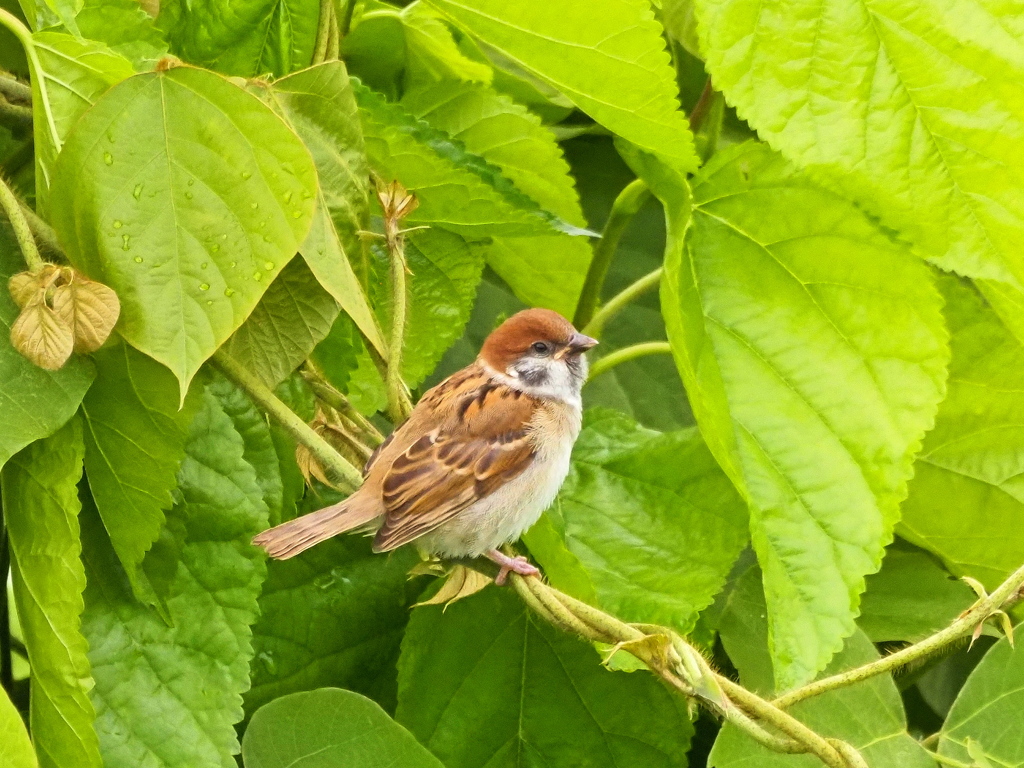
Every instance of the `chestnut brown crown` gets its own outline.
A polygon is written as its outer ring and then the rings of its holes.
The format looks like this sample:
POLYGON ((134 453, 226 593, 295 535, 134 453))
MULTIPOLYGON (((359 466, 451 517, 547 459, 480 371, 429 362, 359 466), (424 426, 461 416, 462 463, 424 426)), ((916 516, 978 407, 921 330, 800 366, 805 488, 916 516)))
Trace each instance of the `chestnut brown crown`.
POLYGON ((521 311, 510 317, 491 333, 485 341, 480 354, 481 359, 497 371, 504 371, 514 362, 530 352, 538 344, 548 345, 556 357, 566 353, 581 353, 596 345, 598 341, 577 332, 570 322, 558 313, 547 309, 534 308, 521 311))

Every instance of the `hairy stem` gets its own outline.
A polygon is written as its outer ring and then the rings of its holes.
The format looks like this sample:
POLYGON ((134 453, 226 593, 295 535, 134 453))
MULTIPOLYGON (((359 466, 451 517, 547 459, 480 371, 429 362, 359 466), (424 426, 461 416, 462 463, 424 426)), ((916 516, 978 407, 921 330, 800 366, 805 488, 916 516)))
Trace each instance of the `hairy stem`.
POLYGON ((581 330, 587 335, 599 338, 605 325, 627 305, 645 293, 659 286, 664 269, 660 267, 639 279, 608 301, 581 330))
POLYGON ((0 205, 11 224, 15 236, 28 267, 33 271, 37 271, 43 267, 43 262, 32 234, 31 229, 15 194, 2 178, 0 178, 0 205))
POLYGON ((22 44, 29 62, 31 74, 40 95, 42 102, 41 106, 45 117, 50 136, 55 148, 59 152, 62 145, 57 129, 48 97, 47 85, 31 33, 20 20, 4 8, 0 7, 0 24, 8 29, 22 44))
POLYGON ((1012 574, 988 596, 978 601, 947 627, 912 645, 875 661, 839 674, 821 679, 776 698, 773 703, 778 707, 785 708, 795 703, 831 690, 846 687, 876 675, 892 672, 901 667, 923 660, 940 652, 971 635, 977 626, 998 610, 1008 607, 1020 599, 1020 593, 1024 580, 1024 565, 1012 574))
POLYGON ((0 72, 0 95, 4 96, 10 102, 27 106, 31 105, 31 87, 23 83, 10 73, 0 72))
POLYGON ((411 410, 402 375, 402 361, 407 313, 408 292, 406 279, 407 271, 404 243, 404 236, 398 227, 398 220, 386 222, 387 235, 386 239, 390 256, 390 273, 392 293, 391 335, 389 340, 386 373, 386 386, 388 397, 388 415, 396 426, 407 418, 411 410))
POLYGON ((322 63, 327 60, 328 43, 331 27, 331 19, 334 14, 334 4, 333 0, 320 0, 318 25, 317 30, 312 61, 314 65, 322 63))
POLYGON ((574 318, 574 325, 578 328, 582 328, 590 323, 596 312, 602 290, 610 265, 626 227, 650 195, 649 191, 643 181, 636 179, 625 187, 616 198, 601 235, 594 248, 594 255, 588 271, 574 318))
POLYGON ((362 483, 362 477, 358 469, 340 455, 324 438, 319 435, 257 378, 221 349, 210 359, 220 371, 249 395, 259 408, 276 421, 293 437, 308 449, 313 457, 324 470, 328 478, 342 490, 352 492, 362 483))
POLYGON ((32 111, 30 107, 8 101, 1 92, 0 95, 0 122, 11 128, 29 128, 32 124, 32 111))
POLYGON ((671 354, 671 348, 668 342, 646 342, 625 347, 615 351, 599 359, 592 365, 588 380, 589 381, 613 368, 621 363, 647 356, 658 354, 671 354))
POLYGON ((372 449, 384 441, 384 437, 369 420, 356 410, 344 395, 328 383, 319 370, 312 361, 307 361, 302 375, 310 385, 316 397, 342 415, 355 429, 358 434, 363 438, 363 442, 372 449))

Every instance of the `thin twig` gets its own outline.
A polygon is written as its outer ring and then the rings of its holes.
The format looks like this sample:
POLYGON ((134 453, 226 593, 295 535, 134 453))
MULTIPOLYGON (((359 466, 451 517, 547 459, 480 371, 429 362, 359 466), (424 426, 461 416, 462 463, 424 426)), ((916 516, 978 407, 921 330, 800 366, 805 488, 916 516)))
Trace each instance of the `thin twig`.
POLYGON ((647 356, 659 354, 671 354, 671 348, 668 342, 659 341, 636 344, 619 349, 599 359, 591 367, 588 382, 618 365, 625 362, 647 356))
POLYGON ((212 363, 232 381, 247 393, 259 408, 276 421, 294 438, 308 449, 313 457, 325 471, 327 477, 343 491, 352 492, 362 483, 362 476, 358 469, 340 455, 324 438, 319 435, 257 378, 221 349, 211 359, 212 363))
POLYGON ((13 190, 0 177, 0 205, 10 223, 27 265, 34 272, 42 268, 44 263, 40 255, 27 219, 13 190))
POLYGON ((600 238, 595 245, 593 258, 589 267, 574 318, 574 325, 579 329, 590 323, 595 314, 607 273, 622 236, 629 223, 649 197, 650 193, 643 181, 638 178, 625 187, 615 199, 600 238))
POLYGON ((1020 591, 1024 581, 1024 565, 1013 573, 988 596, 978 601, 947 627, 924 639, 899 651, 872 662, 833 676, 823 678, 776 698, 773 703, 778 707, 785 708, 795 703, 831 690, 848 686, 876 675, 887 673, 929 657, 970 636, 975 629, 996 611, 1007 607, 1020 599, 1020 591))
POLYGON ((324 62, 327 57, 328 43, 331 27, 331 18, 333 14, 334 0, 320 0, 319 14, 317 32, 312 60, 312 64, 319 64, 324 62))
POLYGON ((626 306, 645 293, 659 286, 663 272, 663 268, 659 267, 624 289, 613 297, 593 315, 592 319, 582 328, 582 332, 592 337, 599 338, 606 324, 626 306))

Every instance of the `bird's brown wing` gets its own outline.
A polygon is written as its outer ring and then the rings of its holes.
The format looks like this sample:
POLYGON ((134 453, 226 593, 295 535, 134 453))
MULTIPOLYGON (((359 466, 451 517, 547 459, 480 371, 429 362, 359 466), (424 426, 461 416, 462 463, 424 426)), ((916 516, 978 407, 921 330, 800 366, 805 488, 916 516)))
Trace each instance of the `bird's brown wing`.
POLYGON ((523 472, 535 458, 535 447, 530 435, 532 421, 540 402, 504 385, 486 381, 472 388, 461 387, 445 395, 452 398, 452 404, 441 423, 418 439, 394 460, 383 479, 382 496, 386 512, 385 520, 374 541, 375 551, 391 550, 427 533, 523 472))

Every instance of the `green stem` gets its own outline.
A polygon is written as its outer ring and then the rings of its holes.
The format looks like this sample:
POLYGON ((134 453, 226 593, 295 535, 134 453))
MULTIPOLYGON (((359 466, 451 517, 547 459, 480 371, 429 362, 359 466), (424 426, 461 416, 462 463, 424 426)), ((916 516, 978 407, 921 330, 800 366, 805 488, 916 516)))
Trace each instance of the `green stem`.
POLYGON ((0 93, 0 121, 12 129, 27 128, 32 125, 32 111, 30 107, 12 103, 0 93))
POLYGON ((402 373, 402 357, 406 327, 408 293, 406 281, 407 269, 404 250, 404 237, 397 229, 397 221, 392 228, 390 225, 387 240, 390 257, 390 271, 392 294, 391 336, 389 341, 386 377, 389 417, 396 426, 404 421, 410 413, 402 373))
POLYGON ((58 239, 55 231, 50 225, 23 202, 19 200, 21 210, 27 221, 30 229, 36 241, 47 251, 67 262, 67 257, 58 239))
POLYGON ((594 246, 594 255, 587 274, 574 319, 574 325, 578 328, 582 328, 590 323, 595 314, 607 273, 622 236, 629 223, 651 194, 642 180, 636 179, 625 187, 616 198, 604 227, 601 237, 594 246))
POLYGON ((997 610, 1006 608, 1020 599, 1020 591, 1024 582, 1024 565, 1012 574, 988 596, 978 601, 947 627, 917 643, 875 661, 839 674, 821 679, 783 695, 774 700, 773 704, 780 708, 788 707, 795 703, 826 692, 851 685, 877 675, 892 672, 902 667, 925 659, 940 652, 971 635, 974 630, 997 610))
POLYGON ((625 347, 615 351, 601 358, 594 363, 590 371, 588 382, 618 365, 624 362, 646 356, 658 354, 671 354, 671 348, 668 342, 646 342, 625 347))
POLYGON ((711 77, 708 77, 700 95, 691 112, 689 118, 690 131, 695 134, 699 131, 711 107, 715 92, 713 88, 711 77))
POLYGON ((44 266, 34 239, 28 222, 22 210, 16 195, 3 179, 0 179, 0 205, 11 224, 15 236, 29 269, 35 272, 44 266))
POLYGON ((31 33, 20 20, 4 8, 0 7, 0 24, 12 32, 23 46, 30 65, 30 70, 36 86, 39 90, 43 110, 52 141, 58 153, 62 145, 55 123, 48 96, 46 80, 38 56, 31 33))
POLYGON ((246 369, 220 349, 211 359, 216 367, 249 395, 259 408, 272 418, 295 439, 307 448, 332 482, 338 485, 341 490, 351 492, 361 485, 362 475, 351 463, 346 460, 325 440, 310 427, 268 388, 246 369))
POLYGON ((641 278, 610 299, 592 318, 581 330, 585 334, 600 339, 604 326, 628 304, 659 285, 664 269, 660 267, 641 278))
POLYGON ((333 12, 334 0, 320 0, 318 25, 312 61, 313 65, 325 62, 327 57, 328 43, 331 27, 331 19, 333 12))
POLYGON ((341 16, 339 24, 339 41, 348 35, 350 31, 356 0, 341 0, 346 3, 344 12, 341 16))
POLYGON ((304 377, 310 385, 316 397, 338 412, 354 425, 369 447, 373 448, 383 442, 385 438, 370 421, 355 409, 344 395, 324 380, 321 374, 311 362, 307 361, 311 374, 304 373, 304 377))
POLYGON ((327 46, 327 60, 336 60, 340 59, 340 51, 341 33, 336 11, 332 7, 327 46))
POLYGON ((2 95, 9 101, 27 106, 31 105, 31 87, 23 83, 10 73, 2 72, 0 75, 0 95, 2 95))

